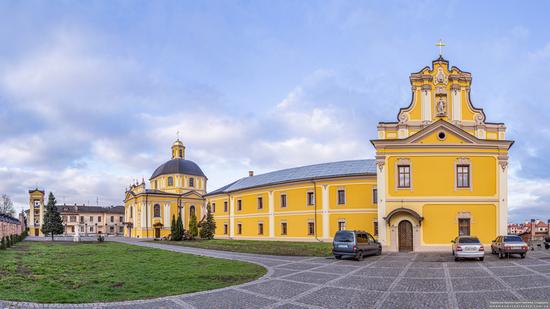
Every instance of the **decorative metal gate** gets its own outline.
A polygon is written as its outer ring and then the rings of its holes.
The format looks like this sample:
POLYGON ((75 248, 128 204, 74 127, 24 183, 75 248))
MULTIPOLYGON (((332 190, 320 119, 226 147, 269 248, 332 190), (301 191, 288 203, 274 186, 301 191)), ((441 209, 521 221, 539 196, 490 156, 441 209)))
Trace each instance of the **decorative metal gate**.
POLYGON ((409 221, 405 220, 404 220, 399 223, 398 228, 398 235, 399 251, 402 252, 406 252, 413 251, 413 234, 412 225, 409 221))

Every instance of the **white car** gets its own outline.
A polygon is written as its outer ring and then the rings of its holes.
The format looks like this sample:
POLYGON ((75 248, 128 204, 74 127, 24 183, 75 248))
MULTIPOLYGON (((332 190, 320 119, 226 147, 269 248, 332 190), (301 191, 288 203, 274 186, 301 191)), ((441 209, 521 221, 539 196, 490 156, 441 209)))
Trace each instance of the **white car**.
POLYGON ((456 262, 461 258, 476 258, 483 262, 485 253, 484 246, 480 242, 478 238, 474 236, 458 236, 454 240, 450 241, 453 243, 452 248, 452 253, 456 262))

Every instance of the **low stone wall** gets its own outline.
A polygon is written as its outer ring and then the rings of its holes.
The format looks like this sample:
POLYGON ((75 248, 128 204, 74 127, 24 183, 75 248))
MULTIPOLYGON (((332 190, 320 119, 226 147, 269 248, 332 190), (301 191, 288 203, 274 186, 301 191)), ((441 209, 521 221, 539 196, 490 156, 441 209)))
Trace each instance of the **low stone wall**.
POLYGON ((23 230, 23 228, 21 222, 17 219, 10 216, 0 214, 0 239, 3 237, 11 235, 18 235, 22 234, 23 230))

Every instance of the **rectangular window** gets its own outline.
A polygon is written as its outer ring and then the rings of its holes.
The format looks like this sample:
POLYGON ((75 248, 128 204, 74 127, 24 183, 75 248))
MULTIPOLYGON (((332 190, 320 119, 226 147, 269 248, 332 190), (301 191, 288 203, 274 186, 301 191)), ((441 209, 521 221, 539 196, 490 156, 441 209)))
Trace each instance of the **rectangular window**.
POLYGON ((374 236, 378 236, 378 222, 374 222, 373 225, 374 223, 374 236))
POLYGON ((373 201, 372 199, 373 204, 377 204, 378 197, 378 193, 377 188, 373 188, 372 193, 373 201))
POLYGON ((90 227, 89 230, 91 232, 93 232, 93 227, 90 227))
POLYGON ((114 223, 114 216, 111 216, 110 218, 110 222, 113 223, 114 223))
POLYGON ((211 209, 212 213, 215 213, 216 209, 216 203, 212 203, 212 208, 211 209))
POLYGON ((93 222, 93 216, 90 216, 89 218, 89 222, 93 222))
POLYGON ((398 187, 401 188, 410 188, 410 165, 398 165, 398 187))
POLYGON ((287 224, 286 222, 282 222, 281 225, 281 235, 287 235, 287 224))
POLYGON ((264 226, 263 223, 258 223, 258 235, 263 235, 264 232, 263 229, 264 226))
POLYGON ((280 203, 280 207, 282 208, 286 208, 287 206, 287 195, 285 194, 281 194, 280 199, 281 199, 280 203))
POLYGON ((70 222, 76 222, 77 218, 76 220, 76 216, 70 216, 70 222))
POLYGON ((123 222, 123 216, 120 216, 119 218, 119 222, 123 222))
POLYGON ((111 227, 109 228, 111 233, 114 233, 114 227, 113 226, 109 226, 111 227))
POLYGON ((172 186, 174 185, 173 178, 173 176, 172 178, 171 176, 167 178, 167 186, 172 186))
POLYGON ((119 227, 119 233, 123 233, 124 231, 124 227, 119 227))
POLYGON ((308 222, 308 235, 314 235, 315 233, 315 226, 314 222, 308 222))
POLYGON ((307 192, 307 205, 310 206, 315 204, 315 197, 314 192, 307 192))
POLYGON ((101 216, 98 216, 98 222, 101 222, 102 220, 101 216))
POLYGON ((263 199, 262 197, 258 197, 257 202, 257 208, 259 209, 263 209, 263 199))
POLYGON ((194 178, 189 178, 189 187, 194 187, 194 178))
POLYGON ((242 209, 242 200, 238 200, 237 203, 237 211, 241 211, 242 209))
POLYGON ((346 224, 345 220, 339 220, 338 223, 338 229, 339 231, 347 229, 346 228, 346 224))
POLYGON ((459 230, 459 236, 470 236, 470 219, 468 218, 461 218, 458 220, 459 230))
POLYGON ((224 212, 227 212, 228 210, 228 202, 226 201, 224 201, 224 212))
POLYGON ((224 224, 224 230, 223 234, 226 235, 228 234, 228 225, 226 224, 224 224))
POLYGON ((345 190, 341 189, 337 191, 337 197, 338 195, 337 201, 339 205, 341 205, 345 204, 345 190))
POLYGON ((456 168, 456 175, 457 179, 456 180, 457 188, 469 188, 470 186, 470 165, 457 165, 456 168))
POLYGON ((71 226, 71 232, 73 232, 74 234, 75 230, 75 226, 71 226))
POLYGON ((240 234, 238 235, 242 234, 242 224, 238 223, 240 224, 237 224, 237 234, 240 234))

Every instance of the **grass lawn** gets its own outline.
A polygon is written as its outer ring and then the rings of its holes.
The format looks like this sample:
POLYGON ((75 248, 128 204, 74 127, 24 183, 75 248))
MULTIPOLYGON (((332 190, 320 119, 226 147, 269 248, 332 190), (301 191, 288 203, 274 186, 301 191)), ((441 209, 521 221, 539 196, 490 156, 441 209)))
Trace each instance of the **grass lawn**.
POLYGON ((176 245, 209 249, 237 252, 274 255, 305 256, 330 256, 332 253, 332 243, 310 242, 269 241, 243 240, 224 240, 216 239, 214 240, 206 240, 184 241, 175 242, 173 241, 162 241, 162 243, 176 245))
POLYGON ((41 242, 21 242, 6 250, 0 251, 0 300, 26 301, 48 303, 78 303, 116 301, 142 299, 187 293, 219 288, 251 281, 265 274, 266 270, 261 266, 249 263, 197 256, 112 242, 97 243, 41 242))

